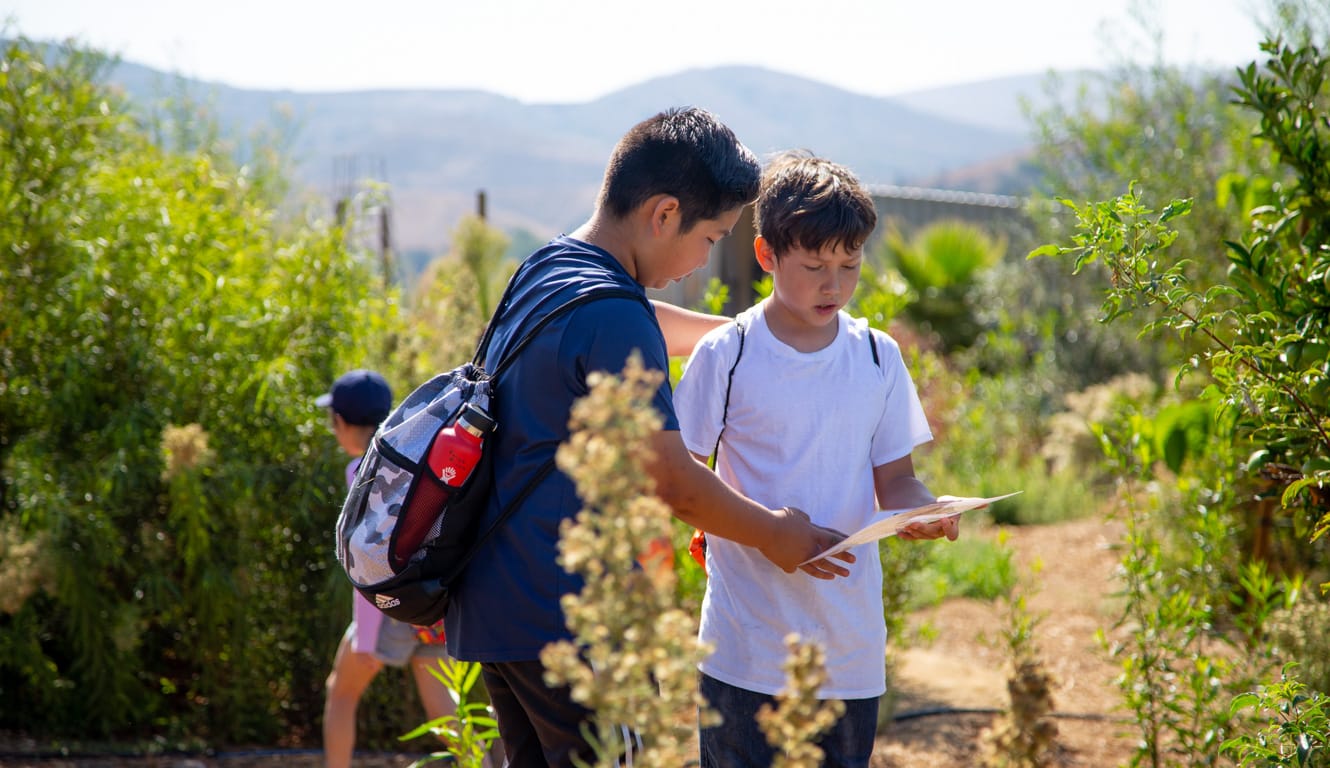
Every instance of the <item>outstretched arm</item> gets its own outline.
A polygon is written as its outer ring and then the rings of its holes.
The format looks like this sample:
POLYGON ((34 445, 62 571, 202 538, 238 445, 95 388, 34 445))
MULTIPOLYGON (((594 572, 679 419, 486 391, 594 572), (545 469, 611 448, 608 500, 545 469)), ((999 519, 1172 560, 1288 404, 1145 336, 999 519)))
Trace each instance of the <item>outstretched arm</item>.
MULTIPOLYGON (((831 579, 850 573, 843 565, 824 559, 802 566, 798 564, 844 539, 843 534, 814 525, 803 511, 787 507, 777 510, 770 510, 733 490, 689 453, 678 431, 662 431, 656 433, 649 441, 653 456, 647 468, 655 483, 657 493, 681 521, 714 535, 756 548, 768 559, 788 573, 797 568, 816 578, 831 579)), ((849 552, 834 557, 846 562, 854 562, 849 552)))
POLYGON ((729 322, 730 318, 688 310, 666 302, 651 300, 656 312, 657 318, 666 341, 667 351, 670 356, 689 356, 698 340, 711 329, 729 322))

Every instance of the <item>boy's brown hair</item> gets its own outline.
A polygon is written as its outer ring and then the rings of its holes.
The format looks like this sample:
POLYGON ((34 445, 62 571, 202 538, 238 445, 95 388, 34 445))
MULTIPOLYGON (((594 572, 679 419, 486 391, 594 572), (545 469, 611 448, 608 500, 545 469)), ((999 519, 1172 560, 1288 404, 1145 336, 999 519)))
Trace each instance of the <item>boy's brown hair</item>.
POLYGON ((756 232, 772 246, 777 259, 793 248, 800 247, 812 251, 841 247, 848 252, 862 248, 877 223, 877 214, 871 197, 855 175, 845 166, 817 157, 807 150, 793 150, 776 155, 764 170, 754 212, 756 232))

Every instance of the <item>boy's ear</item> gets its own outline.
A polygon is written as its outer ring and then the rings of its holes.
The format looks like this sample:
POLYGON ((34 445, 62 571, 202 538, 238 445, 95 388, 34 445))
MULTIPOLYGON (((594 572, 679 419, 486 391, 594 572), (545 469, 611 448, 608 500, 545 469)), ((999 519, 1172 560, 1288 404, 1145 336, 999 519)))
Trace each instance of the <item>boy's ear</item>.
POLYGON ((680 213, 680 204, 677 197, 665 194, 661 194, 648 201, 651 216, 650 225, 653 236, 660 236, 666 229, 672 219, 677 223, 680 213))
POLYGON ((775 266, 775 254, 774 250, 768 241, 767 242, 763 236, 759 235, 754 238, 754 248, 756 259, 763 270, 768 273, 773 273, 775 266))

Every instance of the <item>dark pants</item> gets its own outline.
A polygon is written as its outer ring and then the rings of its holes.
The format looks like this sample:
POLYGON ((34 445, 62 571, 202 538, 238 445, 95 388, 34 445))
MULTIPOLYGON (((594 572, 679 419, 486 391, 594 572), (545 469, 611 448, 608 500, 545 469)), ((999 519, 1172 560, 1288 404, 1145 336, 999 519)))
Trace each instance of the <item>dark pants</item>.
MULTIPOLYGON (((764 703, 776 707, 775 697, 732 686, 702 674, 700 678, 700 692, 712 708, 721 714, 725 722, 718 726, 701 729, 699 735, 702 768, 770 768, 777 752, 768 743, 756 720, 757 711, 764 703)), ((830 730, 822 735, 817 744, 826 754, 822 765, 826 768, 867 768, 874 747, 879 699, 875 698, 844 700, 845 713, 830 730)))
MULTIPOLYGON (((575 759, 590 765, 596 762, 594 753, 582 734, 582 728, 591 726, 592 711, 571 700, 569 687, 550 688, 543 682, 544 668, 539 661, 482 663, 483 678, 496 714, 509 768, 575 768, 575 759)), ((635 737, 627 733, 625 754, 631 755, 638 743, 635 737)))

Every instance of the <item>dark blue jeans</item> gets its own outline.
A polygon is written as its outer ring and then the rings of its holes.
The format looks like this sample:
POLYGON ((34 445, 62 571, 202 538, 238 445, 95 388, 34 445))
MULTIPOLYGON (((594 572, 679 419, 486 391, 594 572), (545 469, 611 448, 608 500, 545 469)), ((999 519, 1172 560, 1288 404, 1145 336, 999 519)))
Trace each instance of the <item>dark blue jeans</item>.
MULTIPOLYGON (((533 661, 482 663, 482 672, 489 695, 496 714, 508 768, 573 768, 578 765, 594 765, 596 757, 581 731, 582 727, 591 724, 592 711, 573 701, 568 686, 552 688, 545 683, 543 664, 533 661)), ((606 739, 619 734, 625 738, 624 748, 627 755, 622 764, 631 765, 632 756, 642 748, 639 737, 625 728, 618 734, 605 735, 606 739)))
MULTIPOLYGON (((700 768, 769 768, 777 752, 768 743, 756 720, 757 711, 766 702, 776 707, 775 697, 739 688, 700 674, 700 693, 725 720, 720 726, 699 729, 700 768)), ((828 732, 824 733, 817 743, 826 755, 823 764, 826 768, 868 768, 875 741, 879 699, 875 698, 844 700, 845 713, 828 732)))

